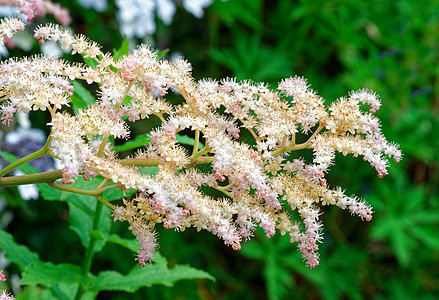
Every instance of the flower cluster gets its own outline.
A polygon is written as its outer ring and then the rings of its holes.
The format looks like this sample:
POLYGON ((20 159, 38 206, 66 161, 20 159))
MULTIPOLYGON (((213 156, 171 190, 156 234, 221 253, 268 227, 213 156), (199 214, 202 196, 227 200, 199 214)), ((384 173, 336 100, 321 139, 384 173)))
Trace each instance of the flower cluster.
POLYGON ((27 17, 27 21, 29 22, 35 17, 47 14, 53 14, 57 21, 64 26, 66 26, 71 22, 71 18, 68 10, 62 7, 60 4, 54 3, 48 0, 0 0, 0 6, 11 6, 19 8, 21 13, 27 17))
POLYGON ((43 43, 47 40, 54 40, 72 48, 72 54, 79 53, 92 58, 97 63, 93 67, 40 56, 19 60, 9 60, 0 64, 1 108, 3 122, 8 122, 16 111, 49 110, 52 116, 49 154, 60 160, 63 172, 62 185, 71 184, 79 176, 99 175, 123 190, 130 190, 137 193, 117 207, 107 203, 113 210, 114 220, 127 221, 140 246, 138 258, 140 265, 152 259, 157 243, 154 228, 158 224, 181 231, 191 227, 208 231, 217 236, 234 249, 240 249, 243 241, 251 238, 256 228, 261 227, 268 239, 278 232, 283 235, 288 234, 291 242, 297 242, 299 250, 310 269, 319 264, 318 246, 323 241, 320 205, 335 205, 367 221, 372 219, 372 209, 365 201, 354 196, 347 196, 340 187, 329 188, 325 176, 334 162, 336 152, 361 156, 376 169, 379 177, 387 175, 388 159, 401 160, 401 153, 396 144, 388 142, 381 132, 379 120, 372 114, 380 107, 379 96, 367 90, 356 91, 328 105, 310 87, 305 79, 297 76, 282 80, 276 91, 264 84, 228 78, 220 81, 207 79, 196 82, 191 75, 191 65, 181 58, 171 62, 158 58, 156 53, 147 46, 141 46, 116 61, 110 54, 103 54, 98 45, 82 36, 75 36, 56 25, 38 27, 34 36, 43 43), (161 126, 149 132, 150 141, 132 157, 120 158, 110 140, 128 138, 130 134, 129 123, 148 118, 152 115, 162 120, 161 126), (71 114, 61 110, 70 103, 74 79, 89 84, 96 83, 98 87, 96 102, 71 114), (178 138, 183 132, 194 140, 193 148, 178 143, 178 138), (301 149, 313 149, 313 159, 308 161, 296 154, 301 149), (177 105, 167 99, 170 92, 183 98, 183 102, 177 105), (216 198, 207 192, 210 188, 222 192, 222 197, 216 198), (297 144, 298 135, 307 141, 297 144), (297 212, 297 220, 291 215, 291 211, 297 212), (370 112, 364 109, 364 105, 370 105, 370 112))

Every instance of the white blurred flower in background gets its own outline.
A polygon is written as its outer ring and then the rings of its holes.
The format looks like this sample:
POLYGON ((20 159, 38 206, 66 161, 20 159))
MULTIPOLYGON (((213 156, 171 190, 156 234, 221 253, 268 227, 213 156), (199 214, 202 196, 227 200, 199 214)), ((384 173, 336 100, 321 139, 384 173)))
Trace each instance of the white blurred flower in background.
POLYGON ((78 3, 85 8, 92 8, 99 12, 104 12, 107 6, 108 5, 107 0, 77 0, 78 3))
MULTIPOLYGON (((38 199, 39 197, 39 191, 36 185, 34 184, 27 184, 25 185, 21 185, 17 186, 19 192, 23 200, 27 200, 38 199)), ((16 176, 25 175, 25 174, 17 169, 17 170, 14 171, 14 176, 16 176)))
MULTIPOLYGON (((120 26, 120 32, 129 39, 136 37, 141 38, 154 33, 156 29, 155 20, 155 13, 158 17, 165 25, 169 25, 172 23, 172 19, 176 11, 176 1, 170 0, 116 0, 116 4, 119 9, 117 16, 120 26)), ((183 0, 182 2, 183 8, 189 12, 197 18, 202 18, 204 15, 204 9, 212 4, 214 0, 183 0)))
POLYGON ((155 22, 154 12, 155 8, 155 4, 154 0, 116 0, 116 3, 119 8, 117 15, 119 23, 121 33, 130 39, 136 37, 141 38, 154 33, 156 29, 155 22))
POLYGON ((213 1, 214 0, 183 0, 183 7, 189 12, 198 18, 202 18, 204 15, 204 9, 211 5, 213 1))

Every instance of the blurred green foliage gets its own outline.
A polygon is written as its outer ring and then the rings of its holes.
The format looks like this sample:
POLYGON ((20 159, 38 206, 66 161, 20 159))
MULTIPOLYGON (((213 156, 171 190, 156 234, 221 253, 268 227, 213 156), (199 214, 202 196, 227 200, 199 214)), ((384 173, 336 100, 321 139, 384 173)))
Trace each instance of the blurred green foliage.
MULTIPOLYGON (((398 165, 392 164, 387 177, 378 179, 371 167, 360 159, 338 157, 328 179, 331 185, 341 185, 351 193, 363 197, 374 206, 375 214, 371 223, 365 223, 336 208, 328 208, 322 218, 325 225, 325 238, 321 248, 321 265, 312 271, 306 268, 295 247, 285 238, 277 237, 267 240, 259 233, 253 241, 244 244, 241 252, 234 252, 208 233, 189 231, 182 233, 165 230, 160 231, 161 253, 171 267, 182 264, 204 270, 216 278, 216 282, 205 280, 178 281, 173 287, 157 286, 139 289, 130 299, 160 298, 169 299, 436 299, 439 294, 439 216, 438 173, 439 122, 439 2, 428 0, 372 1, 352 0, 310 0, 294 1, 230 0, 226 2, 217 1, 207 10, 204 18, 198 21, 180 9, 175 16, 173 25, 166 27, 157 20, 158 29, 153 38, 158 49, 170 48, 169 55, 180 53, 193 63, 195 77, 223 78, 228 76, 267 82, 274 87, 283 78, 296 75, 305 75, 311 85, 329 102, 346 95, 347 91, 368 88, 381 95, 383 105, 377 114, 381 120, 383 130, 388 139, 400 144, 405 158, 398 165)), ((2 191, 16 217, 7 229, 17 241, 40 254, 42 260, 55 263, 80 261, 83 240, 68 232, 68 207, 53 202, 16 200, 20 196, 15 188, 2 191)), ((104 14, 82 8, 74 1, 58 1, 71 9, 74 22, 71 26, 78 33, 83 33, 109 49, 120 49, 123 39, 118 32, 118 26, 115 16, 116 6, 111 0, 104 14)), ((126 274, 132 267, 133 256, 111 244, 97 254, 92 271, 114 269, 126 274)), ((115 224, 112 229, 122 237, 132 238, 124 224, 115 224)), ((127 299, 127 294, 114 292, 101 295, 102 299, 127 299)), ((32 289, 22 293, 32 295, 32 289)), ((71 228, 77 232, 87 229, 71 228)))

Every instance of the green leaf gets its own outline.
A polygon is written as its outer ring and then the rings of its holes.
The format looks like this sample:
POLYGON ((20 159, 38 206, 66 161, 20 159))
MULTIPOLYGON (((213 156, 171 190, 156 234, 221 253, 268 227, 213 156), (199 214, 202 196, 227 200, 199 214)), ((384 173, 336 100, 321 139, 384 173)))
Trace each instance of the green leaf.
POLYGON ((23 289, 17 294, 15 294, 15 299, 18 300, 27 300, 32 299, 36 300, 41 299, 45 299, 50 300, 47 298, 42 298, 42 295, 43 291, 40 287, 34 286, 28 286, 23 289))
POLYGON ((115 234, 110 234, 112 235, 104 235, 104 239, 105 238, 107 242, 111 242, 112 243, 117 244, 126 248, 136 253, 138 251, 139 247, 137 243, 138 243, 136 239, 125 239, 115 234))
POLYGON ((117 188, 113 188, 113 189, 106 190, 105 192, 101 194, 104 199, 108 201, 112 201, 121 199, 125 197, 127 197, 125 193, 125 196, 121 189, 117 188))
POLYGON ((143 147, 148 144, 151 140, 150 136, 149 138, 149 133, 144 133, 146 134, 138 135, 135 139, 125 142, 123 145, 115 146, 114 149, 117 153, 118 152, 135 149, 142 147, 143 147))
POLYGON ((157 54, 157 58, 160 59, 164 57, 170 50, 171 49, 165 49, 161 51, 156 51, 158 52, 157 54))
POLYGON ((414 226, 409 229, 413 232, 413 235, 419 239, 421 241, 429 248, 436 249, 434 250, 439 250, 439 237, 437 233, 437 229, 436 227, 432 227, 428 228, 418 226, 414 226))
POLYGON ((71 264, 63 264, 55 265, 49 262, 41 262, 34 264, 30 265, 26 268, 22 274, 22 278, 19 283, 19 285, 41 285, 46 287, 50 287, 56 284, 61 283, 71 284, 74 283, 80 283, 86 280, 82 274, 79 266, 71 264))
MULTIPOLYGON (((45 200, 54 201, 64 201, 68 203, 70 214, 70 228, 79 236, 80 240, 84 247, 88 247, 90 234, 93 229, 93 221, 95 217, 95 209, 98 200, 91 196, 67 192, 53 189, 45 185, 38 187, 42 196, 45 200)), ((97 178, 86 181, 82 177, 78 178, 73 186, 74 188, 91 190, 99 185, 102 180, 101 178, 97 178)), ((99 230, 102 234, 108 233, 111 226, 110 210, 105 208, 104 208, 100 219, 99 230)), ((99 240, 95 246, 95 251, 100 251, 105 244, 105 240, 99 240)), ((115 192, 108 192, 112 199, 121 195, 121 193, 115 192)))
POLYGON ((50 297, 57 300, 73 300, 75 296, 78 289, 79 285, 78 283, 69 284, 63 283, 59 283, 54 285, 47 291, 50 291, 50 295, 44 295, 46 296, 41 298, 43 299, 47 299, 50 297))
POLYGON ((39 261, 39 255, 31 251, 25 246, 17 244, 14 240, 12 235, 0 229, 0 247, 5 253, 5 257, 10 261, 18 265, 18 266, 22 272, 26 266, 30 265, 39 261))
POLYGON ((410 263, 411 255, 413 248, 414 243, 409 236, 407 236, 403 230, 405 228, 394 228, 394 230, 391 236, 390 235, 390 240, 395 251, 396 256, 401 265, 406 266, 410 263))
POLYGON ((172 269, 168 269, 165 265, 157 264, 147 265, 145 268, 135 267, 129 274, 124 275, 115 271, 106 271, 100 272, 88 289, 95 291, 105 290, 118 291, 134 292, 142 287, 150 287, 153 285, 159 284, 167 286, 173 286, 177 281, 185 279, 206 279, 215 280, 212 276, 206 272, 192 268, 188 266, 180 266, 178 265, 172 269))
POLYGON ((95 103, 95 99, 92 95, 81 83, 77 81, 73 81, 74 90, 71 99, 74 109, 83 108, 84 108, 89 104, 95 103))
POLYGON ((98 293, 93 291, 88 291, 86 292, 81 296, 80 300, 95 300, 97 296, 98 293))
POLYGON ((118 50, 114 49, 113 50, 113 55, 115 60, 116 60, 129 53, 129 43, 127 38, 125 36, 125 38, 122 43, 120 48, 118 50))
MULTIPOLYGON (((215 281, 215 278, 211 275, 205 271, 190 267, 189 265, 177 265, 173 268, 169 270, 169 275, 166 279, 165 277, 162 284, 169 286, 173 286, 175 282, 181 280, 204 279, 208 279, 214 281, 215 281)), ((143 272, 143 269, 138 271, 143 272)))
MULTIPOLYGON (((195 139, 186 135, 182 135, 176 134, 176 138, 179 143, 182 144, 192 146, 194 146, 195 140, 195 139)), ((199 142, 199 147, 204 148, 204 146, 203 144, 199 142)))
MULTIPOLYGON (((88 247, 90 235, 93 230, 93 223, 95 215, 96 201, 98 200, 90 199, 90 196, 81 195, 75 194, 70 197, 76 201, 70 201, 68 202, 70 213, 70 227, 79 237, 84 247, 88 247), (96 200, 94 201, 89 201, 91 200, 96 200)), ((110 211, 104 207, 100 220, 99 227, 99 231, 101 234, 108 233, 110 229, 111 225, 110 211)), ((105 240, 97 240, 94 251, 100 251, 105 244, 105 240)))
POLYGON ((158 167, 157 166, 153 166, 151 167, 144 167, 140 168, 141 173, 146 174, 153 176, 159 171, 158 167))
POLYGON ((92 68, 96 67, 98 64, 95 60, 89 57, 84 57, 83 55, 83 59, 87 66, 91 67, 92 68))

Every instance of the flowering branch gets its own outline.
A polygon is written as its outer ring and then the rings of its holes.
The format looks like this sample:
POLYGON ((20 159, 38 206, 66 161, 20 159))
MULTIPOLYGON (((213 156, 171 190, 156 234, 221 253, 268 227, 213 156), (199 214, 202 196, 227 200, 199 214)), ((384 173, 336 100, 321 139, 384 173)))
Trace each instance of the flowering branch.
MULTIPOLYGON (((364 157, 377 171, 379 178, 387 174, 388 158, 399 161, 402 155, 396 144, 388 142, 381 132, 379 120, 372 114, 382 105, 377 95, 367 90, 356 91, 328 105, 309 86, 304 78, 295 76, 282 80, 275 91, 264 84, 232 79, 194 81, 191 74, 191 65, 181 58, 171 62, 158 58, 154 51, 147 46, 142 46, 117 60, 109 54, 103 54, 96 43, 83 36, 76 36, 58 26, 49 25, 37 28, 34 35, 42 44, 47 40, 59 41, 63 47, 71 46, 73 54, 77 53, 93 58, 98 64, 92 67, 41 56, 3 62, 0 66, 0 76, 2 104, 0 109, 4 123, 9 123, 16 111, 51 110, 51 142, 39 155, 48 154, 60 160, 61 172, 39 175, 57 177, 62 171, 62 179, 59 184, 45 178, 25 177, 40 182, 47 182, 56 189, 93 196, 112 209, 114 220, 127 221, 140 246, 137 258, 141 267, 153 257, 157 242, 154 227, 161 223, 165 228, 179 230, 194 226, 198 230, 207 230, 236 250, 240 249, 242 241, 251 238, 256 227, 261 227, 268 238, 279 232, 283 235, 288 233, 291 243, 295 241, 307 265, 312 268, 319 264, 318 244, 323 240, 320 205, 336 205, 367 221, 372 220, 372 208, 363 200, 345 195, 341 188, 332 189, 327 186, 325 175, 334 163, 335 152, 364 157), (111 141, 115 139, 127 139, 131 133, 128 123, 151 117, 156 116, 162 121, 161 126, 149 132, 150 142, 129 158, 119 158, 111 141), (71 114, 62 110, 71 100, 74 80, 99 85, 96 102, 71 114), (109 188, 133 189, 137 194, 132 198, 123 200, 123 205, 114 206, 98 196, 109 188), (98 188, 92 191, 69 187, 79 177, 100 176, 104 178, 98 188), (185 147, 178 142, 177 134, 186 129, 192 131, 195 137, 190 155, 185 147), (313 154, 312 160, 292 159, 291 152, 312 148, 313 154), (177 91, 185 99, 183 104, 175 105, 166 99, 167 93, 177 91), (215 198, 204 191, 203 186, 210 187, 222 192, 227 198, 215 198), (248 143, 239 140, 243 130, 248 130, 255 140, 248 143), (305 143, 296 144, 296 133, 310 136, 305 143), (142 168, 153 166, 155 174, 144 174, 142 168), (295 209, 301 218, 296 220, 287 213, 295 209), (201 133, 206 147, 198 151, 201 133), (368 112, 363 109, 364 104, 371 106, 368 112)), ((0 185, 25 182, 0 178, 0 185)), ((11 165, 0 173, 5 174, 18 165, 11 165)), ((12 27, 2 33, 14 32, 12 27)))

